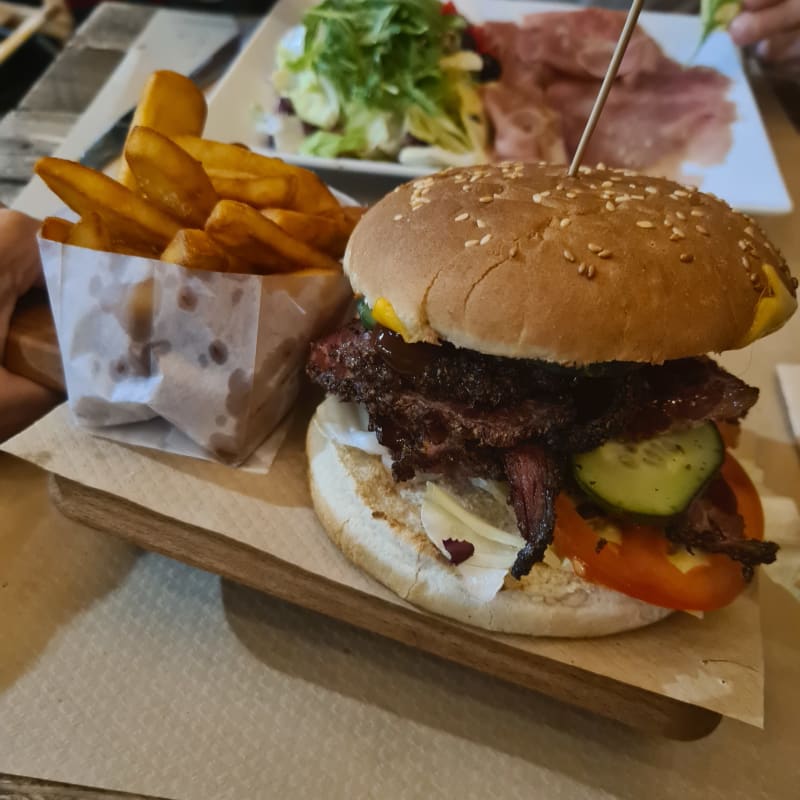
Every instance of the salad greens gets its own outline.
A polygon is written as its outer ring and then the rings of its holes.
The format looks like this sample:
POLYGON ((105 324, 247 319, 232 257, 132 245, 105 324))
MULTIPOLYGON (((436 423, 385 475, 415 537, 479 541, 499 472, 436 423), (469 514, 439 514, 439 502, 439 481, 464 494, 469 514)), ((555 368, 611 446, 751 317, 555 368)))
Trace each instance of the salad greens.
POLYGON ((288 32, 281 41, 277 55, 277 70, 272 79, 277 91, 290 100, 298 118, 318 129, 302 140, 299 151, 320 156, 397 157, 409 137, 444 151, 461 155, 474 153, 474 161, 485 161, 486 123, 472 73, 481 71, 482 61, 475 53, 462 52, 460 39, 467 22, 457 14, 444 12, 439 0, 325 0, 305 13, 301 26, 288 32))
POLYGON ((741 0, 701 0, 700 16, 702 27, 700 47, 714 30, 726 28, 733 18, 739 13, 742 4, 741 0))

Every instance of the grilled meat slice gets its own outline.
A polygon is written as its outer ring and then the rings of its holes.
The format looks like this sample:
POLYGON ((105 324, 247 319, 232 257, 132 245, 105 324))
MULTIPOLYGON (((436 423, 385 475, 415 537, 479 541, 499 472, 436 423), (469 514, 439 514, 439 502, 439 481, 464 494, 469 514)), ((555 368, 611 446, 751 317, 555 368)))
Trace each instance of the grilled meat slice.
POLYGON ((555 500, 562 487, 562 471, 559 464, 542 446, 526 444, 507 451, 504 458, 506 476, 510 486, 510 500, 516 515, 519 529, 526 543, 519 552, 511 569, 512 576, 518 579, 529 573, 533 565, 541 561, 548 545, 552 542, 555 525, 555 500))
POLYGON ((752 577, 755 565, 773 563, 778 549, 777 543, 745 538, 744 533, 744 521, 738 513, 735 494, 722 477, 718 476, 709 486, 703 494, 694 500, 686 511, 666 527, 666 535, 671 541, 682 544, 691 551, 695 548, 711 553, 721 553, 742 564, 743 573, 748 580, 752 577))

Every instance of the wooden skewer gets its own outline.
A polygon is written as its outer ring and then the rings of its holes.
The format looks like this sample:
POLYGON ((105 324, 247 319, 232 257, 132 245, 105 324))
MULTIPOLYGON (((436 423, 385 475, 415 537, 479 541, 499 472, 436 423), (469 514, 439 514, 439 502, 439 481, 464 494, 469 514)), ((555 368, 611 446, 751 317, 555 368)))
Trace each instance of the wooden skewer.
POLYGON ((15 51, 48 22, 51 17, 58 11, 57 7, 46 1, 39 10, 32 14, 26 15, 24 19, 8 37, 0 43, 0 65, 9 58, 15 51))
POLYGON ((602 111, 628 44, 636 25, 644 0, 633 0, 631 7, 611 59, 609 65, 593 107, 584 129, 568 171, 568 176, 574 176, 579 168, 583 155, 602 111))

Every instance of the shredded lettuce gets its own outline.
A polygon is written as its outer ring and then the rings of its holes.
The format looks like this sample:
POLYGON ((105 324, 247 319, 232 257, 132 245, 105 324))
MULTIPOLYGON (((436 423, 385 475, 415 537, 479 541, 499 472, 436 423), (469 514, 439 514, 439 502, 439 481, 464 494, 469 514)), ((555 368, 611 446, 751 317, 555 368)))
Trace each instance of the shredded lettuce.
POLYGON ((461 50, 461 35, 466 23, 458 14, 444 13, 438 0, 325 0, 304 14, 302 25, 287 32, 279 45, 273 83, 281 95, 290 99, 298 118, 319 129, 306 138, 299 149, 306 154, 333 157, 345 155, 374 158, 396 158, 409 134, 424 143, 458 155, 474 154, 473 161, 485 161, 487 130, 472 74, 482 68, 479 56, 461 50))

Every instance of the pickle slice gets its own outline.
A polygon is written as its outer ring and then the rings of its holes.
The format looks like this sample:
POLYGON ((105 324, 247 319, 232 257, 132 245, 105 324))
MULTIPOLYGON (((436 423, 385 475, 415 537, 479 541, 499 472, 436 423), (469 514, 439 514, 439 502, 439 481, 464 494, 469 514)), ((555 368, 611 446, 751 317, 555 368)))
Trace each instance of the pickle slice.
POLYGON ((637 442, 608 442, 594 450, 574 456, 572 463, 574 477, 581 489, 594 500, 609 510, 644 518, 668 517, 682 512, 715 475, 724 460, 724 445, 716 426, 709 422, 694 428, 669 433, 650 439, 637 442))

